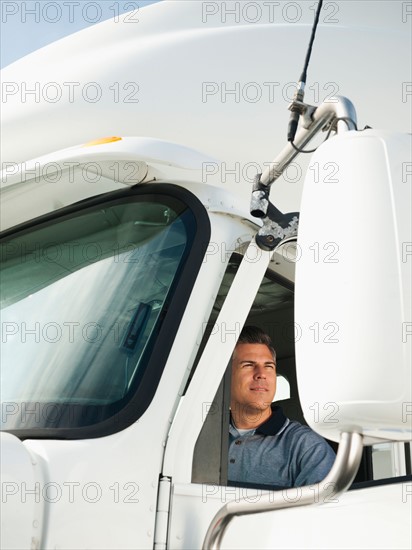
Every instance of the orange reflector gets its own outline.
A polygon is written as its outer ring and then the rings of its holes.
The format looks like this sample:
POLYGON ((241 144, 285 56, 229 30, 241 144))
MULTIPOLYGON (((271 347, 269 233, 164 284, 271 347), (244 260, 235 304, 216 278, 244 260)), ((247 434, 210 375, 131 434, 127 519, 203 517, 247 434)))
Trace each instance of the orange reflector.
POLYGON ((83 147, 87 147, 104 144, 118 141, 123 139, 121 137, 113 136, 111 137, 106 137, 91 141, 83 145, 83 147))

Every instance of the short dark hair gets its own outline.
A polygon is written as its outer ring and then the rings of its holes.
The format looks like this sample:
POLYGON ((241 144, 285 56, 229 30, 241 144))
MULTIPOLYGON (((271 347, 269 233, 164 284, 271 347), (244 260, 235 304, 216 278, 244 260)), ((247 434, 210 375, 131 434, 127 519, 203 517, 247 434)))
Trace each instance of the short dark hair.
POLYGON ((276 352, 273 346, 272 341, 269 335, 257 326, 248 325, 243 328, 238 339, 237 344, 263 344, 267 346, 271 352, 276 361, 276 352))

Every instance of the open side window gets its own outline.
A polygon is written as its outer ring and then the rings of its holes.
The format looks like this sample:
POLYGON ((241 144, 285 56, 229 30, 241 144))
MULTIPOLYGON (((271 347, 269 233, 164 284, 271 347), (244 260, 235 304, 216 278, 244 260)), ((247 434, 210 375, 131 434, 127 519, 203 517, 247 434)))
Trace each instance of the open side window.
MULTIPOLYGON (((300 404, 297 383, 295 363, 295 339, 300 336, 294 321, 294 289, 291 283, 268 270, 262 282, 245 324, 260 326, 271 336, 277 353, 277 365, 278 387, 274 400, 281 407, 288 418, 306 424, 300 404)), ((227 486, 228 434, 230 399, 230 364, 227 369, 212 403, 204 404, 205 421, 196 444, 193 458, 192 483, 210 483, 227 486)), ((410 455, 409 446, 401 444, 402 448, 397 450, 406 466, 397 472, 392 465, 394 461, 394 450, 387 445, 382 449, 376 446, 364 448, 362 460, 352 488, 359 487, 384 477, 390 478, 410 474, 410 455)), ((240 255, 234 254, 230 260, 212 311, 199 353, 200 357, 222 306, 241 259, 240 255)), ((327 441, 336 451, 338 443, 327 441)))
MULTIPOLYGON (((294 364, 294 352, 295 330, 293 316, 293 283, 268 270, 261 284, 255 300, 245 324, 260 326, 271 336, 277 355, 277 372, 279 387, 274 400, 279 402, 288 417, 304 422, 299 402, 294 364)), ((230 368, 227 368, 213 402, 205 406, 205 422, 196 444, 193 460, 192 481, 196 483, 214 483, 227 486, 227 463, 230 392, 230 368)), ((198 355, 199 359, 212 330, 242 258, 240 254, 234 254, 230 260, 213 308, 198 355)), ((238 326, 238 332, 243 327, 238 326)))

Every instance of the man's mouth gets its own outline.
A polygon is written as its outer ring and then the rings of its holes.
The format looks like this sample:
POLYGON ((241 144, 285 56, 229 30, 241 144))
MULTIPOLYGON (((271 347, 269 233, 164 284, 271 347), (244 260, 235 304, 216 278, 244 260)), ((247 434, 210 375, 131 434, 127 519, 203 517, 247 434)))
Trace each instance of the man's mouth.
POLYGON ((269 391, 266 389, 268 388, 262 387, 253 387, 249 389, 252 391, 263 392, 269 391))

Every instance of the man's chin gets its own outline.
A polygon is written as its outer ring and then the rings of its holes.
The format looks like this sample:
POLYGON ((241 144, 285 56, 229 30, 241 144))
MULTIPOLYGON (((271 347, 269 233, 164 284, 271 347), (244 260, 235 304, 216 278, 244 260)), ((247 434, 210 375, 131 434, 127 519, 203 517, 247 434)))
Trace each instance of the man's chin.
POLYGON ((245 403, 245 405, 249 407, 251 409, 264 410, 270 408, 271 406, 272 401, 271 396, 266 393, 258 393, 255 395, 253 395, 249 402, 245 403))
POLYGON ((267 402, 259 400, 243 404, 237 404, 236 409, 236 413, 242 417, 246 420, 255 422, 260 420, 261 418, 263 422, 271 413, 271 401, 267 402))

